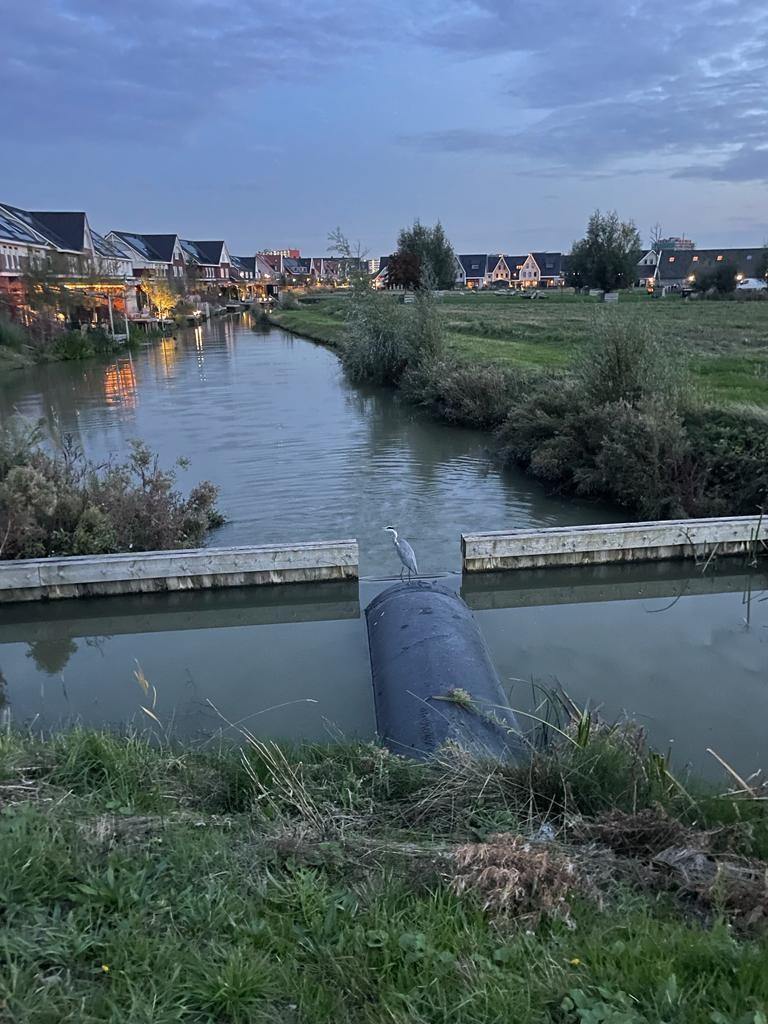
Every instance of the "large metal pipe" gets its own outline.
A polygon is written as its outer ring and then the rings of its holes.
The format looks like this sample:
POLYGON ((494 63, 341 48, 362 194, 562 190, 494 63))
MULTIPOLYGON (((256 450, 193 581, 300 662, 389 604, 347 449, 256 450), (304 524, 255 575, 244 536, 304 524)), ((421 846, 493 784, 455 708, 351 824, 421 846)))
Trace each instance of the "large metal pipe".
POLYGON ((456 592, 426 580, 394 585, 378 595, 366 609, 367 625, 378 735, 391 751, 418 759, 426 759, 449 741, 479 756, 519 758, 523 748, 519 726, 507 700, 480 630, 469 608, 456 592))

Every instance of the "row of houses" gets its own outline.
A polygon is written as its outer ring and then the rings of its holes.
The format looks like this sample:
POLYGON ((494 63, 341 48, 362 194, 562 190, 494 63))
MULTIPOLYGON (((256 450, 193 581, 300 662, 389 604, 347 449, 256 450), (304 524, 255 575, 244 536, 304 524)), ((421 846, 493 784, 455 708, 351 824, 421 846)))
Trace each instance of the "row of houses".
POLYGON ((25 274, 44 270, 62 282, 66 287, 109 297, 129 316, 139 317, 146 305, 141 280, 163 278, 174 284, 179 295, 248 299, 268 296, 276 293, 283 275, 283 256, 276 254, 233 255, 224 240, 195 240, 182 238, 176 234, 145 234, 121 230, 111 230, 103 235, 92 229, 85 212, 31 211, 0 202, 0 295, 19 303, 24 300, 25 274))
MULTIPOLYGON (((456 254, 455 288, 480 289, 491 287, 508 287, 521 289, 562 287, 565 283, 568 256, 558 252, 533 252, 519 255, 499 254, 456 254)), ((384 256, 370 262, 373 276, 374 287, 385 288, 389 285, 387 272, 389 257, 384 256)))
MULTIPOLYGON (((733 271, 737 284, 759 279, 764 280, 768 271, 765 247, 698 249, 688 239, 679 239, 681 248, 662 247, 647 251, 638 262, 634 285, 651 289, 685 290, 693 287, 698 277, 707 275, 722 265, 733 271)), ((455 288, 482 289, 492 287, 527 289, 531 288, 544 289, 563 287, 566 283, 569 266, 569 255, 558 252, 533 252, 515 256, 505 254, 457 254, 455 288)), ((389 257, 384 256, 372 261, 371 269, 375 288, 388 287, 387 272, 389 257)))

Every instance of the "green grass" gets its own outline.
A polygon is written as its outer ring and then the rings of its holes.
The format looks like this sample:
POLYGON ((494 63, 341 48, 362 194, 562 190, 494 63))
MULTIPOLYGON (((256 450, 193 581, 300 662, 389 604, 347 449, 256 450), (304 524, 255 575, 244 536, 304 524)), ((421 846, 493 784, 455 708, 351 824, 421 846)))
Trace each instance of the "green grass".
MULTIPOLYGON (((720 402, 749 403, 768 406, 768 301, 683 301, 675 296, 660 300, 640 294, 622 295, 616 311, 619 315, 640 316, 656 327, 662 335, 691 353, 693 377, 706 398, 720 402)), ((457 358, 475 363, 517 366, 545 370, 568 369, 582 342, 588 339, 593 321, 605 308, 589 297, 556 295, 534 300, 511 295, 457 293, 441 300, 449 349, 457 358)), ((274 321, 293 331, 338 347, 342 341, 345 296, 318 299, 296 311, 276 312, 274 321)))
MULTIPOLYGON (((462 841, 482 839, 490 827, 531 828, 529 795, 553 796, 556 772, 535 760, 533 770, 457 764, 414 766, 370 746, 303 749, 278 756, 272 748, 247 748, 248 770, 236 748, 193 750, 152 745, 141 738, 78 731, 43 742, 8 734, 0 742, 0 899, 0 1019, 23 1024, 212 1022, 325 1024, 466 1022, 667 1024, 760 1024, 768 1006, 767 939, 738 933, 712 912, 705 921, 668 894, 617 879, 604 890, 604 902, 574 900, 575 931, 555 919, 535 927, 484 911, 479 895, 455 892, 449 883, 453 848, 462 841)), ((628 791, 629 754, 594 736, 575 760, 561 752, 576 799, 585 780, 593 779, 584 806, 603 806, 628 791)), ((755 854, 754 836, 766 827, 764 806, 751 804, 751 829, 742 829, 739 851, 755 854)), ((734 800, 696 804, 708 824, 734 817, 734 800)), ((672 788, 638 787, 642 802, 676 801, 672 788)))

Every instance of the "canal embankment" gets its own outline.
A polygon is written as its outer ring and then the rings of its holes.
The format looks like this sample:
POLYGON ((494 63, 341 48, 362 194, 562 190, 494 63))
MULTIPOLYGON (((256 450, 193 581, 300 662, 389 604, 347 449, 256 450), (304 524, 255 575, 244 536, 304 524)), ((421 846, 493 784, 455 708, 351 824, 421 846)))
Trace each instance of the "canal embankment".
MULTIPOLYGON (((504 359, 498 325, 486 327, 497 343, 492 362, 485 347, 459 343, 450 332, 458 300, 441 305, 427 298, 405 308, 392 296, 363 292, 341 300, 311 298, 309 307, 274 312, 274 322, 329 345, 340 354, 351 379, 394 386, 407 401, 450 423, 475 427, 492 433, 499 457, 522 468, 554 492, 610 501, 640 520, 756 513, 765 504, 768 484, 768 413, 756 405, 713 399, 714 366, 726 371, 709 350, 700 351, 686 326, 673 318, 664 324, 672 333, 660 333, 634 302, 620 312, 592 309, 588 333, 559 360, 542 359, 552 346, 541 342, 540 360, 516 361, 520 340, 510 339, 510 358, 504 359)), ((743 374, 764 375, 763 364, 745 359, 743 374)), ((757 350, 767 331, 758 309, 755 324, 757 350)), ((479 314, 491 306, 477 297, 474 306, 479 314)), ((507 303, 508 329, 514 329, 514 315, 507 303)), ((751 401, 747 376, 740 394, 751 401)), ((689 319, 701 315, 687 310, 689 319)), ((486 321, 478 317, 477 331, 486 321)))

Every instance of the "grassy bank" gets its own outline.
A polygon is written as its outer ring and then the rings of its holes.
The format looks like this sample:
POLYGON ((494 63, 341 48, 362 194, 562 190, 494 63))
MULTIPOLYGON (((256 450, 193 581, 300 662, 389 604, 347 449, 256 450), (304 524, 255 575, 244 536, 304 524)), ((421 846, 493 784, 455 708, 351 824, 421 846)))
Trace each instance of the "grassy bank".
POLYGON ((398 303, 394 296, 357 289, 352 294, 327 298, 310 297, 299 308, 280 310, 273 321, 337 348, 351 380, 395 386, 407 400, 443 420, 494 432, 501 457, 524 467, 552 491, 609 501, 628 510, 628 518, 653 519, 756 514, 764 507, 768 490, 768 409, 746 399, 761 400, 768 379, 763 319, 768 321, 768 304, 761 302, 690 302, 630 296, 612 310, 582 297, 552 296, 539 299, 495 295, 434 298, 422 293, 411 306, 398 303), (462 332, 469 310, 486 335, 481 343, 462 332), (543 332, 536 341, 524 340, 536 321, 543 332), (742 402, 713 400, 726 392, 742 402))
MULTIPOLYGON (((535 300, 509 294, 456 293, 441 301, 448 352, 460 361, 473 364, 547 371, 569 369, 590 336, 599 304, 588 297, 551 295, 535 300)), ((672 342, 681 344, 691 356, 692 378, 704 397, 718 402, 768 404, 768 301, 683 301, 675 296, 660 300, 639 294, 621 297, 615 314, 628 318, 639 315, 672 342)), ((315 340, 338 346, 342 343, 343 324, 348 294, 327 298, 314 298, 296 310, 276 311, 275 322, 315 340)))
POLYGON ((451 751, 427 766, 407 763, 371 745, 283 751, 247 742, 243 749, 170 748, 127 737, 78 731, 43 742, 7 733, 0 741, 0 842, 3 918, 0 927, 0 1017, 15 1023, 295 1022, 299 1024, 398 1022, 654 1024, 764 1024, 768 1007, 763 859, 768 853, 765 804, 740 797, 692 797, 671 781, 662 762, 647 753, 635 733, 579 731, 522 767, 479 764, 451 751))

